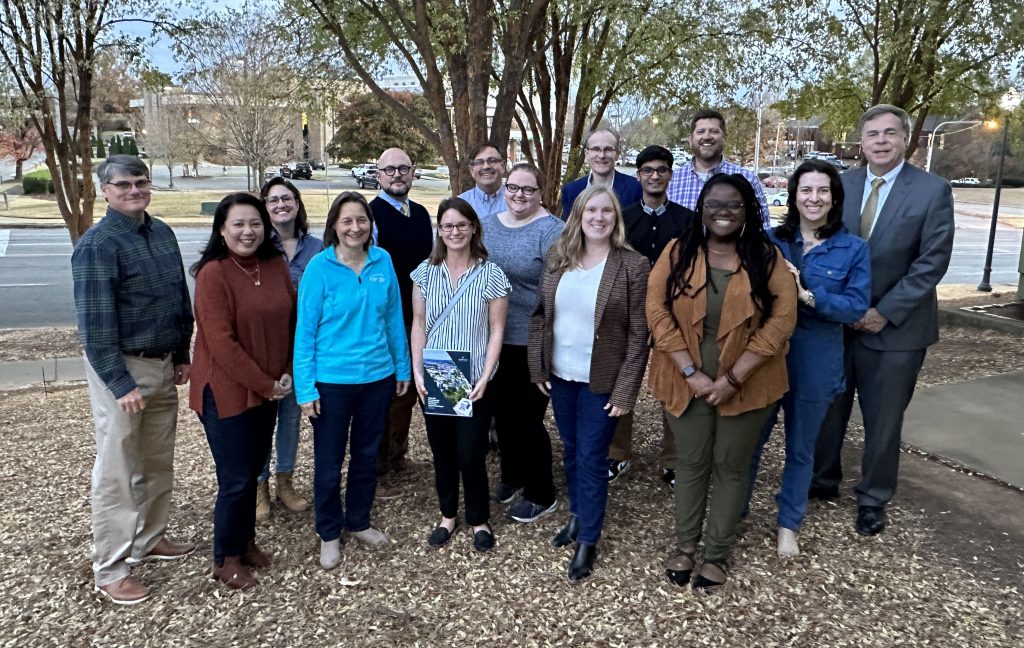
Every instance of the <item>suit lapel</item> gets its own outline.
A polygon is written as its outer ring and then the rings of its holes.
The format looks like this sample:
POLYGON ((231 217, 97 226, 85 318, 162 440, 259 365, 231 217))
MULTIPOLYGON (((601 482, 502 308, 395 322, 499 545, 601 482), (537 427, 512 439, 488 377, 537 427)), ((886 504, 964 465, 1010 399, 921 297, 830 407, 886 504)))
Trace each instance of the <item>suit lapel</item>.
POLYGON ((895 179, 883 206, 876 220, 874 227, 868 241, 876 241, 883 236, 885 231, 895 218, 895 215, 911 192, 912 176, 913 171, 910 163, 904 163, 904 167, 895 179))
POLYGON ((613 287, 616 281, 617 275, 621 267, 621 256, 618 250, 613 249, 609 252, 602 275, 598 290, 595 308, 595 331, 598 330, 613 287))
POLYGON ((842 174, 842 178, 845 192, 843 222, 849 231, 859 235, 860 229, 861 212, 866 176, 866 167, 859 167, 842 174))

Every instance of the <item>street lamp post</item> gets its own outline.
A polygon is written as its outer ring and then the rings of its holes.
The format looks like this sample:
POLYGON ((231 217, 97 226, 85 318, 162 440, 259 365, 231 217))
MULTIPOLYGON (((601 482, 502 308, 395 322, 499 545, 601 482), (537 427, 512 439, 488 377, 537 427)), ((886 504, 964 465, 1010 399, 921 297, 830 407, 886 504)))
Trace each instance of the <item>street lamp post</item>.
POLYGON ((991 292, 992 288, 990 282, 995 238, 998 221, 999 207, 1002 185, 1004 165, 1008 143, 1009 121, 1009 115, 1021 101, 1021 96, 1012 90, 1003 97, 1001 105, 1006 112, 1006 116, 1003 121, 1003 134, 996 179, 993 207, 983 277, 977 288, 978 291, 991 292))
POLYGON ((983 123, 982 121, 976 120, 955 120, 940 123, 929 135, 927 156, 926 161, 925 171, 930 172, 934 148, 934 141, 938 132, 943 126, 955 124, 970 124, 969 128, 972 128, 983 123))

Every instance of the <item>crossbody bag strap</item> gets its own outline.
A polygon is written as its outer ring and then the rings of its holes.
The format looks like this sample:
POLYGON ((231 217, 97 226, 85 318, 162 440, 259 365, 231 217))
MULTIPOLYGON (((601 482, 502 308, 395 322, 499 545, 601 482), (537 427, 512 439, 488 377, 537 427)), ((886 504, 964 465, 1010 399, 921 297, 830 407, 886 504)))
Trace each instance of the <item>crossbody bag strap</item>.
POLYGON ((480 262, 470 273, 458 288, 437 318, 435 319, 430 328, 426 333, 429 335, 430 331, 441 324, 447 316, 451 313, 458 301, 465 293, 481 270, 482 271, 484 264, 480 262))

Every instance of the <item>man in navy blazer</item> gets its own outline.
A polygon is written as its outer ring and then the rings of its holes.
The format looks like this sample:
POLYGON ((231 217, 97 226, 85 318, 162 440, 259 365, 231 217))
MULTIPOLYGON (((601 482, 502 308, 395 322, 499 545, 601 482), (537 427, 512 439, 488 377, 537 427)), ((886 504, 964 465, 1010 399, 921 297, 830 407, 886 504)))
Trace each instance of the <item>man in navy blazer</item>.
POLYGON ((856 390, 865 427, 861 480, 855 488, 859 506, 855 529, 862 535, 876 535, 886 526, 885 508, 896 489, 903 415, 910 402, 927 348, 938 340, 938 313, 936 289, 950 262, 954 232, 953 200, 950 186, 944 179, 908 164, 904 158, 912 126, 906 111, 884 103, 868 109, 860 118, 859 131, 867 165, 841 175, 846 196, 843 219, 847 229, 867 240, 871 259, 871 308, 847 333, 845 354, 847 389, 835 399, 819 436, 810 496, 819 499, 835 499, 842 478, 841 450, 856 390))
POLYGON ((615 164, 619 151, 620 142, 618 134, 608 129, 597 129, 589 133, 585 145, 585 159, 590 169, 590 174, 567 183, 562 189, 562 220, 567 220, 575 200, 583 190, 592 185, 611 186, 622 207, 641 201, 642 191, 640 184, 636 178, 616 171, 615 164))

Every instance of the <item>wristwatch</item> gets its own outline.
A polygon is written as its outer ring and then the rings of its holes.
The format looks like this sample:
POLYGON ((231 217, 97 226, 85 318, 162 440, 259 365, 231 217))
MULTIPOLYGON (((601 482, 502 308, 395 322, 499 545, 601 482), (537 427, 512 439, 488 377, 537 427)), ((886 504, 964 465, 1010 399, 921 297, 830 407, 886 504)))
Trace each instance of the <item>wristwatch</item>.
POLYGON ((694 364, 692 363, 682 369, 682 373, 684 376, 684 378, 688 378, 694 375, 696 371, 694 364))

